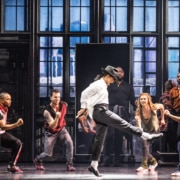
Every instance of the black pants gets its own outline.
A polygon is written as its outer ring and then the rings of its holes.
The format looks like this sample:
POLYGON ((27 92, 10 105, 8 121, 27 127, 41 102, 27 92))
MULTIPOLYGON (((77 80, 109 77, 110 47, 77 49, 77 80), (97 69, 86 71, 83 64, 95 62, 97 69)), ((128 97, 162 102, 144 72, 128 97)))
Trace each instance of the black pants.
POLYGON ((108 125, 109 126, 111 126, 115 128, 119 129, 128 133, 131 133, 138 136, 141 136, 143 131, 141 128, 133 126, 119 116, 108 109, 108 105, 103 104, 99 104, 94 107, 93 116, 94 121, 95 119, 96 125, 96 129, 95 140, 92 153, 92 160, 96 161, 99 160, 102 148, 105 138, 108 125))
POLYGON ((11 150, 11 158, 9 164, 12 165, 16 165, 16 163, 18 159, 22 148, 22 144, 20 140, 9 133, 5 132, 6 133, 0 134, 0 146, 7 148, 10 148, 11 150))

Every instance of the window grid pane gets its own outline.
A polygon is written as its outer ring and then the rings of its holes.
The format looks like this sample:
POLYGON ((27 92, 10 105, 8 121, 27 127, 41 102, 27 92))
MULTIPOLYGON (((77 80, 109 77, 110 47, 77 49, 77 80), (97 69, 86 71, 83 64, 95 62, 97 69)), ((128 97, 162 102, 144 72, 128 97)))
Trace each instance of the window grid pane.
POLYGON ((180 28, 180 22, 179 24, 180 19, 179 15, 180 7, 180 2, 176 0, 168 0, 168 32, 179 32, 180 28))
POLYGON ((5 30, 6 32, 11 31, 15 32, 18 31, 28 31, 28 16, 29 18, 28 14, 28 10, 29 0, 17 1, 11 1, 5 0, 5 8, 4 6, 5 11, 4 22, 5 26, 5 30))
POLYGON ((142 1, 134 0, 133 3, 133 31, 136 32, 156 32, 157 27, 156 29, 157 24, 156 21, 157 17, 156 12, 156 0, 146 0, 142 1))
POLYGON ((177 75, 177 74, 180 69, 180 59, 179 54, 180 56, 180 50, 179 46, 180 42, 180 37, 168 37, 168 79, 171 79, 175 81, 176 83, 177 75))
POLYGON ((116 31, 120 32, 127 31, 127 22, 128 18, 127 13, 128 5, 126 0, 122 1, 105 1, 104 6, 104 31, 109 31, 111 32, 116 31))
POLYGON ((146 8, 146 13, 145 17, 146 15, 145 20, 145 29, 146 33, 148 31, 156 31, 156 8, 155 8, 149 7, 151 8, 146 8))
POLYGON ((63 2, 62 0, 58 1, 48 1, 40 0, 40 28, 39 26, 40 31, 53 32, 59 32, 63 31, 64 27, 63 29, 63 2))
POLYGON ((128 41, 127 37, 115 37, 111 36, 108 36, 104 37, 104 43, 127 43, 128 42, 127 39, 128 41))
POLYGON ((75 1, 71 0, 70 3, 70 8, 69 6, 70 12, 70 32, 89 32, 90 30, 90 10, 91 6, 90 5, 90 1, 81 0, 75 1))

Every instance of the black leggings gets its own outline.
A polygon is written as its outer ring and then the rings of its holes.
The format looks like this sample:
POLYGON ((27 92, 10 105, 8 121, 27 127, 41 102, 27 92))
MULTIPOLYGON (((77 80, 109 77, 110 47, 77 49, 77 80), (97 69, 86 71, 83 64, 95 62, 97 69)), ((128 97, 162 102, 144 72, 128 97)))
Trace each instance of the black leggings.
POLYGON ((16 163, 19 157, 22 147, 22 142, 20 140, 9 133, 5 132, 6 133, 0 134, 0 146, 7 148, 10 148, 11 150, 11 156, 9 164, 12 165, 16 165, 16 163))

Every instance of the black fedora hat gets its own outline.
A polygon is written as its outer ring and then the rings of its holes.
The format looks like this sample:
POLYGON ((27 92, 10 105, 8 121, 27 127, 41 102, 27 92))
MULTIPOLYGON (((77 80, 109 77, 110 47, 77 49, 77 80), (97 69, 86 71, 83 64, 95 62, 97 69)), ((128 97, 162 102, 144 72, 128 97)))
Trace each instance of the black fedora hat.
POLYGON ((106 73, 113 77, 116 82, 118 81, 117 77, 118 75, 118 71, 115 67, 108 65, 104 68, 101 68, 102 72, 102 73, 106 73))

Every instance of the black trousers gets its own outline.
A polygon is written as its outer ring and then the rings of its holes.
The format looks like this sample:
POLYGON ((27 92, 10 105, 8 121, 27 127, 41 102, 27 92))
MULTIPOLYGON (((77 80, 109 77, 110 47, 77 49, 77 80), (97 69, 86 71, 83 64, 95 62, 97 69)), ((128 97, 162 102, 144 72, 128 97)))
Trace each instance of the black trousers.
POLYGON ((7 148, 10 148, 11 150, 11 158, 9 164, 12 165, 16 165, 16 163, 18 159, 22 148, 22 144, 20 140, 9 133, 5 132, 6 133, 0 134, 0 146, 7 148))
POLYGON ((96 131, 94 144, 92 152, 92 160, 97 161, 99 161, 102 149, 103 144, 105 139, 107 128, 109 126, 111 126, 120 130, 139 136, 141 136, 143 131, 141 128, 133 126, 119 116, 108 109, 108 105, 104 104, 99 104, 94 106, 93 117, 96 123, 96 131))

